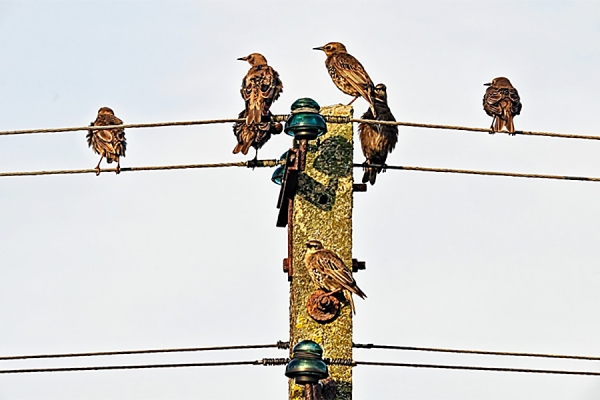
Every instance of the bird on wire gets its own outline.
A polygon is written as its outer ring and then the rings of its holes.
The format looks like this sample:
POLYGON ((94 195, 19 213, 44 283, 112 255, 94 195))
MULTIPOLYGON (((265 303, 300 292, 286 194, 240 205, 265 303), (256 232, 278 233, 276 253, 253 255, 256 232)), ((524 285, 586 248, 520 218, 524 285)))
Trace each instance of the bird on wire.
POLYGON ((521 113, 522 106, 518 92, 507 78, 503 77, 497 77, 489 83, 483 84, 488 87, 483 98, 483 107, 486 113, 493 118, 491 127, 492 133, 504 131, 515 136, 513 117, 521 113))
POLYGON ((278 73, 272 67, 268 65, 265 57, 258 53, 253 53, 245 57, 239 58, 237 60, 247 61, 251 66, 242 82, 241 95, 245 102, 245 109, 240 114, 240 118, 245 118, 245 122, 235 123, 233 129, 238 142, 233 151, 234 155, 241 151, 245 156, 252 145, 256 150, 256 160, 258 151, 269 139, 271 135, 280 133, 283 128, 281 124, 271 122, 270 108, 273 102, 278 99, 283 89, 283 85, 278 73))
POLYGON ((352 292, 363 299, 367 297, 365 293, 358 287, 352 275, 352 271, 348 268, 340 257, 335 252, 325 249, 322 243, 317 240, 311 240, 306 243, 307 251, 304 259, 305 265, 314 283, 321 289, 328 291, 331 296, 341 291, 350 304, 352 312, 356 313, 352 296, 352 292))
MULTIPOLYGON (((358 126, 358 130, 361 143, 361 147, 366 160, 364 164, 365 170, 362 180, 363 183, 369 182, 374 186, 378 172, 385 172, 385 167, 368 167, 369 164, 385 165, 388 153, 392 152, 398 140, 398 127, 396 126, 374 124, 361 122, 358 126)), ((396 121, 387 103, 387 86, 381 83, 375 86, 374 106, 378 117, 374 117, 370 108, 362 115, 362 119, 373 119, 381 121, 396 121)))
MULTIPOLYGON (((109 164, 116 160, 116 173, 120 174, 120 157, 125 157, 126 146, 126 142, 124 129, 118 128, 112 129, 101 129, 88 131, 87 136, 88 146, 93 148, 94 152, 102 156, 95 168, 97 177, 100 173, 100 163, 104 157, 109 164)), ((103 107, 99 109, 96 120, 90 124, 90 126, 101 127, 101 126, 122 125, 123 121, 115 116, 113 110, 108 107, 103 107)))
POLYGON ((368 74, 362 65, 357 59, 347 52, 346 48, 342 43, 336 42, 331 42, 323 46, 314 48, 312 50, 322 50, 327 56, 325 64, 333 82, 339 90, 355 98, 347 105, 351 105, 358 97, 363 97, 369 104, 373 115, 377 115, 374 105, 374 86, 372 81, 368 74))

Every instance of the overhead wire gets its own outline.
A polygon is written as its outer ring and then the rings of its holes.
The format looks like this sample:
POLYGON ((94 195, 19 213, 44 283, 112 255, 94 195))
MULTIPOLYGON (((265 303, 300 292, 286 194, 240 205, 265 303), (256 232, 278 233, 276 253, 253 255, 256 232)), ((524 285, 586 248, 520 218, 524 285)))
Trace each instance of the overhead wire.
POLYGON ((356 168, 363 168, 367 166, 370 167, 394 170, 416 171, 425 172, 450 173, 459 174, 480 175, 497 176, 510 177, 543 179, 581 181, 589 181, 596 182, 600 181, 600 177, 583 177, 560 175, 537 174, 505 172, 495 171, 475 170, 440 168, 409 166, 398 166, 378 164, 352 164, 356 168))
MULTIPOLYGON (((272 159, 268 160, 254 160, 238 162, 220 163, 196 164, 171 165, 155 166, 125 167, 120 167, 120 172, 134 172, 147 171, 172 170, 213 168, 234 167, 246 167, 250 168, 275 167, 283 164, 283 161, 272 159)), ((51 175, 63 175, 78 174, 97 173, 97 169, 73 169, 71 170, 52 170, 30 171, 0 172, 0 177, 30 176, 51 175)), ((99 172, 116 172, 115 168, 102 168, 99 172)))
MULTIPOLYGON (((227 119, 192 120, 188 121, 171 121, 151 123, 144 123, 113 125, 100 127, 88 126, 81 126, 57 128, 42 128, 0 131, 0 136, 42 133, 55 133, 81 131, 89 131, 103 129, 115 129, 146 128, 180 126, 187 126, 243 122, 246 119, 236 118, 231 118, 227 119)), ((365 119, 351 118, 344 116, 324 115, 326 122, 335 124, 356 123, 365 123, 433 129, 467 131, 489 133, 495 133, 489 128, 483 128, 452 125, 422 123, 398 121, 382 121, 365 119)), ((537 136, 574 139, 595 140, 600 140, 600 136, 593 135, 567 134, 551 132, 537 131, 515 131, 514 135, 537 136)), ((284 122, 289 118, 289 114, 273 115, 272 120, 276 122, 284 122)))
POLYGON ((600 361, 600 357, 596 356, 568 355, 560 354, 535 353, 525 352, 505 352, 497 351, 475 350, 462 349, 440 348, 425 347, 405 346, 383 345, 373 344, 361 344, 353 343, 353 347, 359 349, 375 349, 394 350, 411 351, 434 352, 481 355, 502 356, 522 357, 541 358, 566 359, 596 361, 600 361))
POLYGON ((0 361, 31 359, 73 358, 80 357, 109 356, 166 353, 200 352, 205 351, 239 350, 272 348, 285 349, 289 348, 289 342, 278 341, 277 343, 269 344, 243 345, 220 346, 204 347, 172 348, 135 350, 110 351, 92 352, 63 353, 24 355, 4 356, 0 356, 0 361))

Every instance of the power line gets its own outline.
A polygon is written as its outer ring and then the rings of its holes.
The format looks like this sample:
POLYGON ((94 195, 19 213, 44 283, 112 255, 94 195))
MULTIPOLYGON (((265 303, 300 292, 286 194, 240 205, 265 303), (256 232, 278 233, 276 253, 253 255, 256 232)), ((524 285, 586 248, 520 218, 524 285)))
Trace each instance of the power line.
POLYGON ((277 343, 273 344, 245 345, 222 346, 204 347, 180 348, 153 349, 116 351, 93 352, 65 353, 28 355, 5 356, 0 356, 0 361, 14 360, 31 359, 69 358, 80 357, 106 356, 125 355, 168 353, 197 352, 206 351, 236 350, 257 349, 272 348, 285 349, 289 348, 289 342, 278 341, 277 343))
POLYGON ((265 359, 250 361, 211 362, 195 363, 158 364, 127 365, 105 366, 75 367, 43 368, 19 369, 0 370, 0 374, 38 373, 45 372, 66 372, 89 371, 116 370, 147 369, 176 368, 203 367, 230 366, 253 365, 272 366, 288 364, 288 359, 265 358, 265 359))
POLYGON ((386 362, 355 361, 353 365, 384 366, 406 367, 415 368, 443 369, 460 370, 486 371, 491 372, 509 372, 528 373, 545 374, 568 375, 600 376, 600 372, 590 371, 551 370, 515 368, 499 367, 482 367, 474 366, 452 365, 426 364, 398 363, 386 362))
MULTIPOLYGON (((417 171, 426 172, 457 173, 458 174, 483 175, 528 178, 562 180, 587 181, 591 181, 596 182, 600 181, 600 178, 594 177, 581 177, 557 175, 537 174, 518 173, 493 171, 471 170, 440 168, 419 167, 413 166, 389 166, 377 164, 369 164, 370 167, 383 168, 395 170, 417 171)), ((354 167, 359 167, 364 168, 366 164, 353 164, 354 167)))
POLYGON ((379 349, 396 350, 413 351, 436 352, 483 355, 504 356, 527 357, 545 358, 564 359, 586 360, 593 361, 600 361, 600 357, 594 356, 565 355, 521 352, 503 352, 495 351, 473 350, 454 349, 405 346, 382 345, 372 344, 353 344, 353 348, 370 349, 379 349))
MULTIPOLYGON (((383 125, 401 126, 448 130, 471 131, 475 132, 494 133, 490 128, 482 128, 462 126, 420 123, 389 121, 381 121, 361 119, 350 119, 350 122, 361 123, 367 123, 383 125)), ((514 131, 515 136, 516 135, 541 136, 550 137, 575 139, 596 140, 600 140, 600 136, 588 135, 555 133, 551 132, 531 131, 514 131)), ((507 132, 498 132, 501 133, 509 133, 507 132)))
MULTIPOLYGON (((196 169, 207 168, 238 167, 246 167, 250 168, 261 167, 275 167, 282 164, 284 161, 276 160, 251 160, 250 161, 223 163, 201 164, 168 165, 162 166, 123 167, 119 170, 122 172, 132 172, 147 171, 168 170, 196 169)), ((53 175, 97 173, 97 169, 75 169, 73 170, 51 170, 35 171, 13 172, 0 172, 0 177, 29 176, 53 175)), ((99 170, 102 172, 115 172, 114 168, 106 168, 99 170)))
MULTIPOLYGON (((234 117, 230 119, 193 120, 191 121, 173 121, 150 123, 126 124, 105 126, 101 127, 83 126, 56 128, 45 128, 31 129, 0 131, 0 136, 40 133, 55 133, 79 131, 86 131, 102 129, 149 128, 157 127, 186 126, 231 123, 242 122, 246 120, 234 117)), ((353 119, 341 116, 333 116, 327 115, 323 116, 328 123, 336 123, 340 124, 351 123, 370 123, 374 124, 413 127, 435 129, 469 131, 476 132, 493 133, 491 129, 485 128, 449 125, 394 121, 380 121, 364 119, 353 119)), ((595 140, 600 140, 600 136, 573 134, 566 134, 550 132, 534 131, 514 131, 516 135, 540 136, 561 138, 595 140)), ((272 119, 277 122, 283 122, 287 120, 289 115, 283 114, 281 115, 274 115, 272 119)))
POLYGON ((44 128, 4 131, 0 131, 0 136, 9 135, 14 135, 40 133, 55 133, 79 131, 86 131, 103 129, 128 128, 146 128, 157 127, 180 126, 215 124, 230 123, 241 122, 245 120, 237 118, 235 119, 220 119, 206 120, 184 121, 159 122, 155 123, 148 123, 128 124, 104 126, 100 127, 82 126, 59 128, 44 128))

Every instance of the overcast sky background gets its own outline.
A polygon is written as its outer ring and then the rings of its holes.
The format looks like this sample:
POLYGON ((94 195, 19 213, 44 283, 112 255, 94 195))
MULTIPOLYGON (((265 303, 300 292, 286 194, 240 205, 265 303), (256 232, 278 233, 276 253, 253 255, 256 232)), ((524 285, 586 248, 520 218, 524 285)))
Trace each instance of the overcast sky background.
MULTIPOLYGON (((482 109, 483 83, 507 75, 520 92, 524 111, 515 120, 517 129, 597 135, 600 82, 600 2, 418 1, 356 2, 4 1, 0 3, 0 130, 87 125, 101 106, 109 106, 127 123, 235 117, 243 107, 238 87, 249 66, 235 59, 259 51, 281 75, 285 91, 271 110, 285 114, 294 100, 308 95, 324 106, 351 100, 333 86, 324 66, 325 55, 310 48, 340 40, 363 64, 375 83, 386 83, 391 107, 398 120, 486 127, 492 122, 482 109)), ((271 343, 288 338, 288 284, 280 266, 286 253, 286 230, 275 227, 278 187, 269 181, 272 170, 218 169, 0 179, 0 355, 271 343)), ((356 301, 354 342, 473 349, 600 355, 600 208, 600 183, 538 180, 389 171, 367 192, 354 196, 354 257, 367 261, 367 269, 355 277, 369 299, 356 301)), ((245 367, 0 375, 0 399, 283 399, 288 395, 283 367, 245 367)), ((388 158, 389 164, 525 172, 600 177, 600 142, 403 128, 396 151, 388 158)), ((359 366, 354 369, 354 399, 597 399, 600 395, 600 378, 359 366)), ((128 150, 123 166, 240 161, 247 158, 231 154, 235 141, 229 125, 127 130, 128 150)), ((87 146, 84 132, 0 137, 0 171, 95 167, 98 158, 87 146)), ((60 366, 244 360, 287 356, 281 349, 44 361, 0 362, 0 369, 60 366)), ((598 363, 356 350, 354 359, 600 371, 598 363)), ((288 135, 275 136, 260 152, 261 158, 276 158, 292 144, 288 135)), ((365 101, 355 102, 356 117, 366 110, 365 101)), ((354 146, 357 163, 364 161, 359 146, 354 146)))

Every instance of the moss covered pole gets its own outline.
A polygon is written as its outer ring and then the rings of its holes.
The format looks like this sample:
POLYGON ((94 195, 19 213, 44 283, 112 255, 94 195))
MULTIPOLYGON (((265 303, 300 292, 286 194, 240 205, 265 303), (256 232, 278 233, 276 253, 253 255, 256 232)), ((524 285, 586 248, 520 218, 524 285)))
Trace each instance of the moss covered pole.
MULTIPOLYGON (((294 146, 288 153, 286 169, 279 202, 280 212, 277 226, 288 226, 288 257, 284 262, 284 269, 288 274, 290 286, 290 348, 304 340, 311 340, 322 346, 325 358, 352 360, 352 315, 350 306, 341 295, 329 296, 314 284, 304 264, 304 258, 307 249, 306 244, 309 240, 320 240, 325 248, 334 251, 344 262, 348 268, 352 267, 353 150, 353 128, 351 123, 327 125, 326 132, 317 138, 302 137, 302 129, 314 122, 312 117, 299 115, 298 111, 326 116, 331 115, 352 118, 353 107, 340 105, 320 108, 312 99, 299 99, 292 107, 292 115, 286 124, 286 133, 295 135, 294 146)), ((328 398, 349 400, 352 396, 352 370, 351 366, 329 365, 329 374, 335 388, 333 397, 331 386, 315 388, 330 392, 328 398)), ((306 389, 290 378, 289 389, 289 399, 297 400, 304 399, 306 389)))

